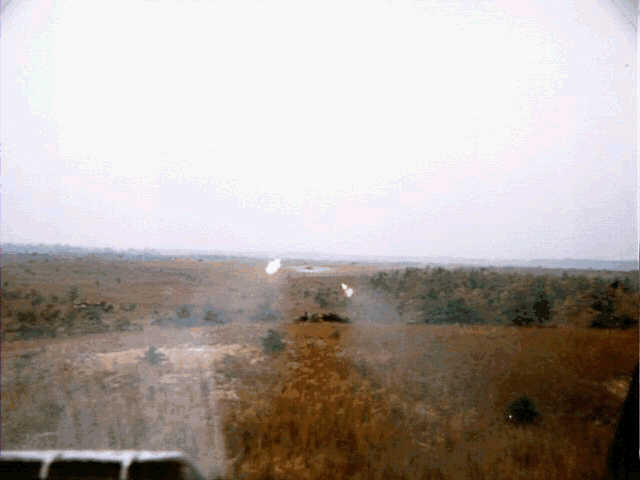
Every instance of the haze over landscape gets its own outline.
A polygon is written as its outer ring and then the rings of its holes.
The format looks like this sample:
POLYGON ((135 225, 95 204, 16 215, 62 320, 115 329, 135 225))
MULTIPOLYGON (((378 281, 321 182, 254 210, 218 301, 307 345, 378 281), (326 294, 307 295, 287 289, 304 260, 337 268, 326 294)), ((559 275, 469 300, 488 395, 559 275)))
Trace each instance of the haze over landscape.
POLYGON ((628 260, 637 258, 636 57, 635 3, 597 0, 573 2, 447 1, 395 2, 297 2, 41 1, 10 2, 2 12, 0 103, 2 150, 2 242, 59 244, 121 248, 200 249, 215 251, 311 252, 335 255, 439 256, 493 259, 582 258, 628 260))
POLYGON ((411 0, 111 0, 15 0, 0 3, 0 133, 2 170, 0 270, 0 470, 14 477, 245 480, 401 480, 628 479, 640 474, 637 421, 639 278, 638 274, 637 61, 637 0, 411 0))

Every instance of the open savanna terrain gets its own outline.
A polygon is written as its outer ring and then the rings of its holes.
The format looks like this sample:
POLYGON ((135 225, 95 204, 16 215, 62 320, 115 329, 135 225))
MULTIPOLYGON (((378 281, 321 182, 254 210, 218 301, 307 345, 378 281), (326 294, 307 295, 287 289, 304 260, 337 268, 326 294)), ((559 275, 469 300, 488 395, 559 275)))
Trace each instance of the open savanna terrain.
POLYGON ((4 255, 2 268, 1 445, 3 449, 81 448, 86 449, 178 449, 187 453, 207 476, 234 479, 402 478, 407 479, 568 479, 603 478, 607 453, 634 366, 638 364, 637 299, 637 280, 626 272, 572 272, 422 269, 387 269, 384 265, 324 264, 328 269, 306 269, 303 262, 286 262, 274 276, 265 274, 265 260, 158 258, 146 260, 99 256, 4 255), (506 411, 511 403, 526 396, 539 414, 530 425, 509 421, 506 411), (350 323, 296 322, 301 316, 334 312, 350 323), (343 282, 356 292, 347 298, 343 282))

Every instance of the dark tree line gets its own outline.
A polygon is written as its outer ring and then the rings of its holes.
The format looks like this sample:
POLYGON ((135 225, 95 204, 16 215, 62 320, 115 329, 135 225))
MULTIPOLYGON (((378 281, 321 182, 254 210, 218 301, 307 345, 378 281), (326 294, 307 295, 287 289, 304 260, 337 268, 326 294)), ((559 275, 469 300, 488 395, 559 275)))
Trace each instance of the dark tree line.
POLYGON ((450 323, 476 324, 480 323, 509 324, 522 326, 562 323, 604 328, 624 328, 637 323, 638 303, 638 282, 634 274, 624 272, 615 277, 608 273, 576 275, 503 271, 484 268, 479 269, 410 268, 403 270, 377 273, 369 278, 370 285, 395 303, 399 312, 413 312, 422 321, 435 324, 450 323))

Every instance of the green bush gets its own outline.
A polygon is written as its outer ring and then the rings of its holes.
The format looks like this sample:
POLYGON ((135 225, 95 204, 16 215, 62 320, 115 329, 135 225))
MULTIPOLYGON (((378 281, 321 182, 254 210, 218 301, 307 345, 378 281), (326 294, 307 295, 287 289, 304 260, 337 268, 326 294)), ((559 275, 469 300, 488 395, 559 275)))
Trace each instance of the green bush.
POLYGON ((589 326, 595 328, 628 328, 637 324, 638 320, 632 316, 629 312, 621 311, 617 308, 617 299, 631 291, 625 288, 623 284, 617 280, 609 285, 606 289, 601 289, 590 296, 592 302, 590 306, 597 314, 589 326))
POLYGON ((282 335, 278 332, 274 330, 270 329, 265 337, 262 338, 262 343, 264 351, 269 354, 274 354, 284 350, 285 344, 282 339, 282 335))
POLYGON ((437 324, 446 323, 457 323, 472 324, 481 322, 479 315, 470 307, 466 303, 464 299, 460 298, 454 298, 446 301, 434 300, 428 295, 423 305, 422 313, 425 322, 437 324))
POLYGON ((40 322, 35 311, 22 311, 17 313, 16 317, 19 325, 13 330, 16 334, 16 338, 26 340, 35 338, 52 337, 56 337, 55 324, 40 322))
POLYGON ((101 321, 102 317, 102 313, 99 309, 95 308, 90 308, 86 310, 86 318, 92 321, 96 322, 101 321))
POLYGON ((139 331, 143 330, 142 326, 133 323, 128 319, 123 317, 119 317, 115 322, 112 329, 116 331, 139 331))
POLYGON ((167 356, 161 352, 158 351, 156 347, 152 345, 147 350, 141 358, 142 361, 146 361, 152 365, 159 365, 167 361, 167 356))
MULTIPOLYGON (((638 281, 633 272, 590 272, 578 275, 560 271, 540 268, 523 269, 509 268, 463 268, 451 269, 427 267, 422 269, 412 268, 382 272, 361 278, 400 314, 429 323, 486 323, 520 325, 541 325, 551 322, 572 323, 588 317, 593 318, 593 327, 606 328, 623 328, 637 323, 637 303, 638 281)), ((319 291, 314 298, 321 306, 326 307, 341 300, 324 291, 319 291)))

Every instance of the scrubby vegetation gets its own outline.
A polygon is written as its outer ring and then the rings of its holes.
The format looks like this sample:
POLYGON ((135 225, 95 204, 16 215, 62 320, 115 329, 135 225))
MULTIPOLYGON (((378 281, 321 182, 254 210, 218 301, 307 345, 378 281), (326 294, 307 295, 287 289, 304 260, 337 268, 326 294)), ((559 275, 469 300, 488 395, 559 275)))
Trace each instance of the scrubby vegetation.
POLYGON ((3 290, 2 295, 2 304, 3 332, 8 335, 8 339, 19 340, 26 340, 40 338, 48 338, 97 333, 102 333, 110 331, 127 331, 136 330, 141 327, 132 323, 130 319, 114 316, 115 309, 113 304, 102 300, 96 304, 78 300, 82 291, 76 286, 72 286, 65 295, 47 294, 33 287, 26 293, 19 289, 13 290, 3 290))
POLYGON ((344 307, 348 304, 348 300, 338 286, 329 286, 318 288, 314 293, 313 299, 320 308, 329 308, 344 307))
POLYGON ((137 304, 133 303, 122 303, 124 304, 120 304, 120 309, 127 312, 135 311, 136 307, 137 309, 137 304))
POLYGON ((277 353, 285 349, 285 343, 283 342, 282 335, 277 331, 270 329, 265 337, 263 337, 262 342, 263 348, 266 353, 272 354, 277 353))
POLYGON ((637 324, 638 308, 638 279, 632 272, 601 275, 570 275, 566 273, 558 275, 486 269, 464 269, 450 270, 442 268, 410 268, 402 271, 381 272, 369 277, 369 285, 376 291, 380 293, 402 313, 413 312, 420 322, 435 324, 458 323, 462 324, 545 325, 569 324, 588 327, 613 328, 628 327, 637 324))
POLYGON ((218 324, 223 323, 220 313, 214 310, 206 310, 204 314, 204 321, 209 324, 218 324))
POLYGON ((147 362, 152 365, 159 365, 167 361, 166 355, 159 351, 156 347, 152 345, 153 346, 149 346, 145 353, 140 360, 147 362))
POLYGON ((624 327, 635 323, 638 289, 635 274, 620 272, 486 269, 408 269, 379 272, 381 267, 336 265, 334 273, 265 276, 264 265, 172 259, 141 260, 52 257, 29 262, 3 256, 2 329, 3 445, 7 448, 181 449, 205 469, 219 462, 211 453, 223 442, 228 469, 221 478, 270 478, 312 480, 321 478, 420 479, 602 478, 605 459, 629 384, 628 377, 638 361, 638 330, 624 327), (340 283, 353 287, 355 295, 347 299, 340 283), (337 323, 318 321, 335 312, 337 323), (294 322, 308 311, 306 322, 294 322), (529 328, 559 325, 567 328, 529 328))
MULTIPOLYGON (((68 303, 57 308, 55 303, 43 304, 44 296, 34 289, 30 293, 24 297, 29 303, 22 302, 15 306, 16 310, 3 302, 3 322, 4 332, 11 334, 12 338, 26 340, 30 339, 106 332, 110 330, 120 330, 113 317, 108 323, 104 321, 103 314, 113 313, 113 306, 104 302, 97 304, 78 304, 68 303)), ((21 298, 15 293, 8 298, 21 298)))

